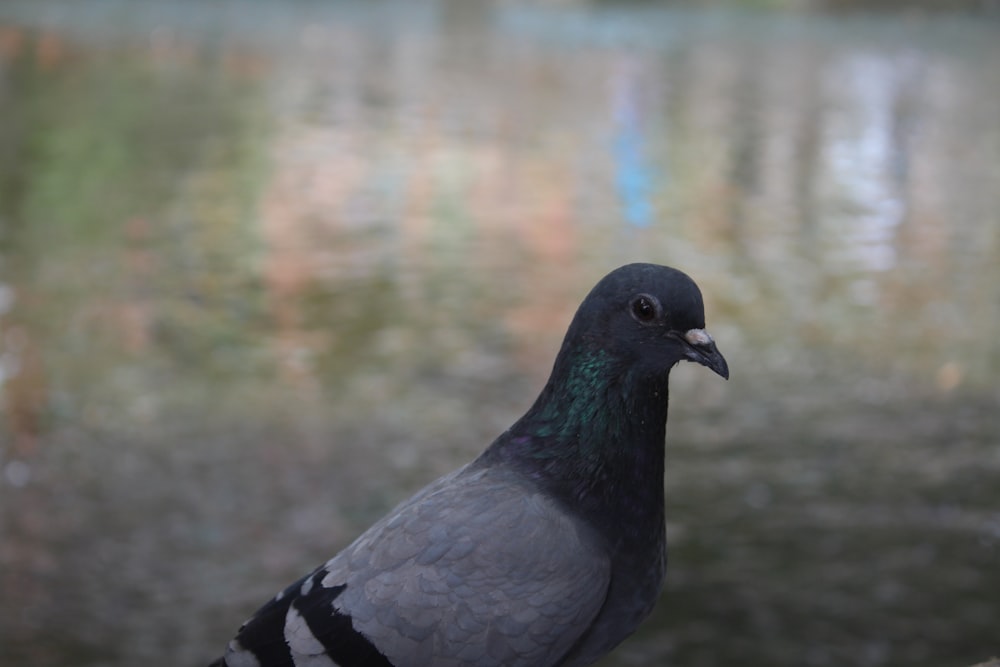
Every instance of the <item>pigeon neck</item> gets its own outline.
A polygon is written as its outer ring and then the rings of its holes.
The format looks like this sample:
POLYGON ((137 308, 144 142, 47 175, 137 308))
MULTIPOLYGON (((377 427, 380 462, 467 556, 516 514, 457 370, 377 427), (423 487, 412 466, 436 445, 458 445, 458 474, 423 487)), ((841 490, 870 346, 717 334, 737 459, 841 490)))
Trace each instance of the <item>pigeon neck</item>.
POLYGON ((504 459, 575 510, 619 531, 642 533, 650 523, 663 523, 664 440, 668 397, 666 377, 642 377, 634 367, 617 360, 603 350, 583 350, 573 356, 561 354, 557 360, 551 378, 530 410, 491 446, 491 455, 504 459))

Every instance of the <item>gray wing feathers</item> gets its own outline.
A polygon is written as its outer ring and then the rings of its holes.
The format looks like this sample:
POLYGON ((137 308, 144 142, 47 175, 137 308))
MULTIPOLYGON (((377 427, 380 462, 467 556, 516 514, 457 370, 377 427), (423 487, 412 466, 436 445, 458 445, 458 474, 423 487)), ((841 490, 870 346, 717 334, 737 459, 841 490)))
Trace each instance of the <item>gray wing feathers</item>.
POLYGON ((568 651, 598 613, 608 590, 610 563, 589 529, 509 473, 495 469, 473 470, 466 468, 440 480, 393 511, 327 564, 322 586, 347 586, 334 603, 336 609, 351 616, 354 628, 367 636, 396 667, 465 665, 469 664, 519 666, 555 664, 568 651))

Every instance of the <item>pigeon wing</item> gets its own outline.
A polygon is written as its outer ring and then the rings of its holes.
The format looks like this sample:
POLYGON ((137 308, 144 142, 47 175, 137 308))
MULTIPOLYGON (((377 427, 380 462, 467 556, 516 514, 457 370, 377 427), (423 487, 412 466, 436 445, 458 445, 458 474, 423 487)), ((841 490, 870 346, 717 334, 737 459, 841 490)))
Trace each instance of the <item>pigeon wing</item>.
MULTIPOLYGON (((274 647, 276 638, 283 638, 288 662, 259 662, 260 667, 282 667, 286 665, 402 667, 475 665, 532 666, 555 665, 583 635, 601 608, 608 588, 610 562, 598 538, 581 521, 512 472, 495 468, 465 468, 436 482, 392 512, 325 565, 287 589, 246 624, 234 642, 237 652, 242 648, 261 658, 257 631, 270 635, 267 645, 274 647), (285 611, 280 636, 274 621, 285 611)), ((236 664, 227 653, 227 664, 236 664)))

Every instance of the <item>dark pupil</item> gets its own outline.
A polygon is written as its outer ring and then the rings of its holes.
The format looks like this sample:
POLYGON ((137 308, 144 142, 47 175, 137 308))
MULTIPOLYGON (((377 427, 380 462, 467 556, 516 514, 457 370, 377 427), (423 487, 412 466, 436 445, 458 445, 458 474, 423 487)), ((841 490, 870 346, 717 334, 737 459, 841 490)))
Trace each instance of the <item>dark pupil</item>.
POLYGON ((649 319, 653 317, 654 313, 654 309, 651 303, 646 298, 640 298, 635 305, 635 311, 638 316, 643 319, 649 319))

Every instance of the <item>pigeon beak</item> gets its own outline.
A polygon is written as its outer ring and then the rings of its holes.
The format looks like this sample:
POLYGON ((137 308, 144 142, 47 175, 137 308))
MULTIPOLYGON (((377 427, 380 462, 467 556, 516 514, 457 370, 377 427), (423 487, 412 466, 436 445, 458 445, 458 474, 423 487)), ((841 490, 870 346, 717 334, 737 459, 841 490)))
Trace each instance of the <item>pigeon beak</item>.
POLYGON ((692 329, 682 334, 676 331, 675 336, 685 344, 685 357, 689 360, 704 365, 724 378, 729 380, 729 371, 727 362, 718 349, 712 336, 703 329, 692 329))

